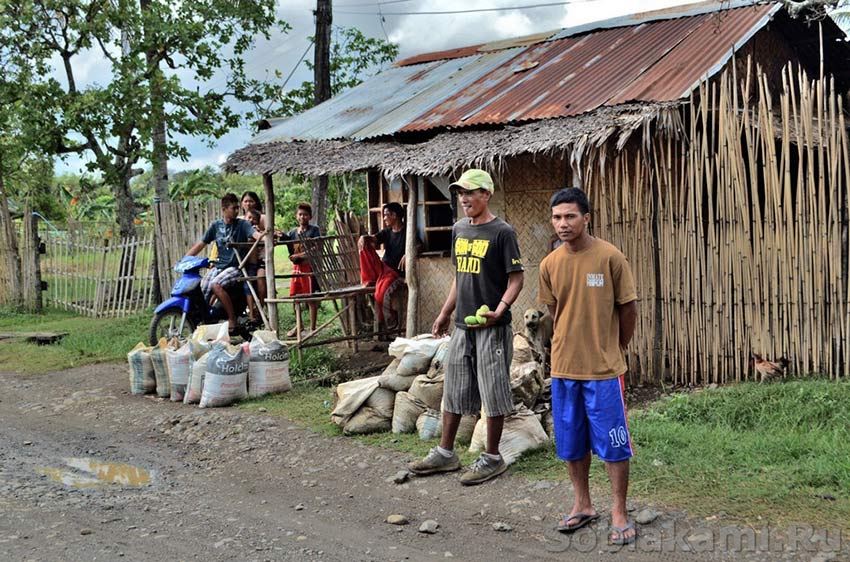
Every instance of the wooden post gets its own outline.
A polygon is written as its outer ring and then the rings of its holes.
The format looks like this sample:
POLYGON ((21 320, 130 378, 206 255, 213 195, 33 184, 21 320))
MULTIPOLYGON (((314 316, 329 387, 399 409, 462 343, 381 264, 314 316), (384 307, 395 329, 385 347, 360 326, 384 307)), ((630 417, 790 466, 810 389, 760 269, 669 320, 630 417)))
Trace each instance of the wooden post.
POLYGON ((406 264, 406 281, 408 288, 408 296, 406 330, 406 337, 413 337, 418 331, 418 296, 419 291, 418 268, 418 258, 416 254, 417 240, 417 198, 420 182, 425 181, 417 175, 412 186, 408 182, 408 189, 405 260, 406 264))
MULTIPOLYGON (((332 0, 317 0, 314 12, 315 23, 314 56, 314 105, 318 105, 332 97, 330 62, 331 36, 333 15, 332 0)), ((313 212, 313 216, 322 234, 326 234, 327 224, 327 211, 328 207, 327 196, 329 185, 329 176, 318 176, 313 178, 311 201, 313 212)))
POLYGON ((275 207, 274 206, 274 197, 272 176, 269 172, 263 175, 263 183, 265 194, 265 222, 266 226, 265 241, 266 274, 267 298, 273 300, 268 304, 268 316, 271 328, 276 334, 278 331, 278 321, 276 297, 274 254, 275 207))
POLYGON ((32 287, 33 294, 31 303, 33 312, 41 312, 43 307, 42 292, 42 278, 40 268, 40 240, 38 234, 38 225, 31 211, 27 215, 27 224, 25 226, 29 229, 30 237, 32 244, 31 248, 33 264, 32 287))

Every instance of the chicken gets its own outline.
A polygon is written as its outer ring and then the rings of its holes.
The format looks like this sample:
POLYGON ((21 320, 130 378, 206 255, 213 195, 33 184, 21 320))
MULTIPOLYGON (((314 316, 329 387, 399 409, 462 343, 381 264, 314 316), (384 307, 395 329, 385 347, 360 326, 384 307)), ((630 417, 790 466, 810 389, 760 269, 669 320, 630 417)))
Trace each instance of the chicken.
POLYGON ((759 354, 753 353, 751 358, 751 362, 759 378, 762 383, 769 379, 773 378, 784 377, 786 369, 790 363, 788 359, 783 357, 776 361, 772 361, 764 358, 759 354))

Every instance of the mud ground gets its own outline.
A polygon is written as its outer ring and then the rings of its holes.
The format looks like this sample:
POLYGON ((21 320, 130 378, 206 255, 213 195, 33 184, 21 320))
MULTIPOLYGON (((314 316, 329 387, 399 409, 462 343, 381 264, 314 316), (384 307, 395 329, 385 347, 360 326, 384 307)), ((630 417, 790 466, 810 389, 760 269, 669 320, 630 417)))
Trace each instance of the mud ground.
POLYGON ((595 498, 603 519, 569 538, 552 530, 572 498, 568 482, 531 481, 510 474, 475 488, 460 487, 456 474, 411 480, 399 485, 388 480, 411 459, 404 454, 367 447, 352 439, 321 437, 285 419, 231 409, 204 410, 155 398, 129 395, 125 365, 101 365, 33 376, 0 374, 0 560, 77 561, 100 560, 310 561, 483 560, 513 561, 532 560, 846 560, 846 546, 816 542, 791 546, 779 533, 752 549, 721 546, 722 522, 695 521, 682 512, 666 512, 651 524, 641 528, 637 545, 620 549, 606 544, 608 498, 595 498), (436 534, 419 533, 419 525, 429 518, 440 523, 436 534), (403 514, 410 523, 399 527, 384 522, 389 514, 403 514))

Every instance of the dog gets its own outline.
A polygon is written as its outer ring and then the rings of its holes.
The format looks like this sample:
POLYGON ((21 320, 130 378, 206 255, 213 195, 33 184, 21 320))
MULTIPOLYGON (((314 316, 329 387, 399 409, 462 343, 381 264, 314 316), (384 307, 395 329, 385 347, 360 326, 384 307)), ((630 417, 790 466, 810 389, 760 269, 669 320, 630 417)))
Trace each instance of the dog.
POLYGON ((551 348, 551 341, 553 334, 553 320, 547 309, 543 312, 532 308, 525 311, 524 316, 525 335, 531 343, 538 360, 542 363, 547 363, 546 359, 548 355, 547 350, 551 348))

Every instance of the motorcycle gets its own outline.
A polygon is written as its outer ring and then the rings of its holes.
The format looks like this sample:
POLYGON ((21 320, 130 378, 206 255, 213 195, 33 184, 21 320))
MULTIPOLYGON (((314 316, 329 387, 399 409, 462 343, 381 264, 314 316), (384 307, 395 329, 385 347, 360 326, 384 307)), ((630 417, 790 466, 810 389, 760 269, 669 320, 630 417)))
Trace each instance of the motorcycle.
MULTIPOLYGON (((201 275, 200 270, 209 267, 209 258, 194 256, 185 256, 174 266, 174 270, 181 275, 175 282, 171 292, 171 297, 159 305, 155 310, 149 331, 150 345, 155 345, 163 336, 169 341, 173 336, 183 341, 187 340, 199 325, 219 322, 227 319, 227 314, 220 302, 210 305, 206 300, 201 289, 201 275)), ((235 283, 226 289, 236 311, 245 311, 247 303, 243 288, 241 283, 235 283)))

